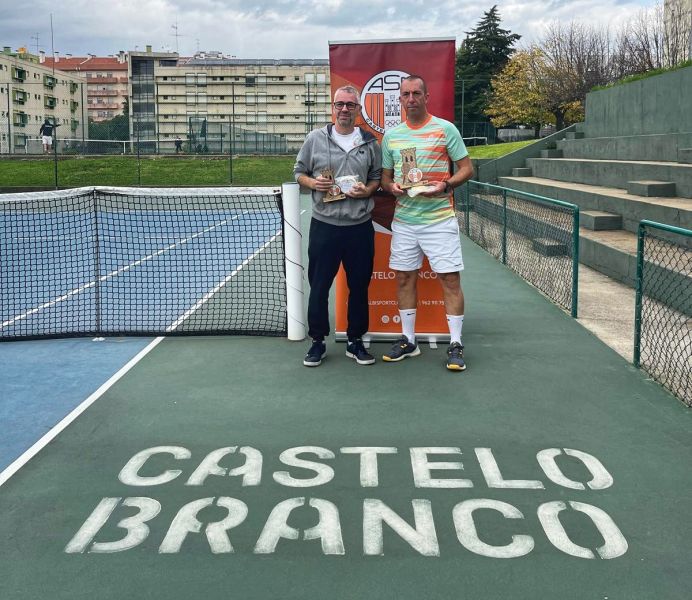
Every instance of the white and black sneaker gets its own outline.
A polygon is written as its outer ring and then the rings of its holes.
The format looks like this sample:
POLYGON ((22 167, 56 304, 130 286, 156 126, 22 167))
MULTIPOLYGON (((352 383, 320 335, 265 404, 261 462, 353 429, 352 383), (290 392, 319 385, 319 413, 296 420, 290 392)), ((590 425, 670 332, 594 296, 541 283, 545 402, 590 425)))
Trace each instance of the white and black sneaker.
POLYGON ((326 343, 322 340, 314 340, 303 361, 303 365, 310 367, 316 367, 320 365, 324 356, 326 355, 326 343))
POLYGON ((361 338, 348 341, 346 349, 346 356, 350 358, 355 359, 358 364, 363 365, 370 365, 375 363, 375 359, 366 349, 361 338))

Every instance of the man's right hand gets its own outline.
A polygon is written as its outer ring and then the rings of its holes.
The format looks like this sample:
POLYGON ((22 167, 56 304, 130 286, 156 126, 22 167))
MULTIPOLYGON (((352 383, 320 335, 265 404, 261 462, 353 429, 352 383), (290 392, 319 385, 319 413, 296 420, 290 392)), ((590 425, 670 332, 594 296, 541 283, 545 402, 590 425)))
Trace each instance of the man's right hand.
POLYGON ((324 176, 320 175, 314 179, 314 190, 322 192, 327 192, 332 185, 333 185, 333 181, 331 179, 323 177, 324 176))
POLYGON ((390 188, 387 191, 396 197, 402 196, 402 195, 406 194, 406 191, 401 189, 401 188, 397 182, 392 182, 388 187, 390 188))

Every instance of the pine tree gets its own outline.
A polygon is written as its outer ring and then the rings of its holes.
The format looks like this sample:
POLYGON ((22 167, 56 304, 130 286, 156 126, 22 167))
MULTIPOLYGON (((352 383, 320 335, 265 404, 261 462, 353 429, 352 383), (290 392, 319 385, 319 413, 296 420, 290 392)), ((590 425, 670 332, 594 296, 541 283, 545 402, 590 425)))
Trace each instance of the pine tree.
POLYGON ((456 77, 457 81, 455 102, 457 123, 461 122, 462 84, 459 80, 463 80, 464 102, 463 121, 488 121, 485 111, 491 90, 491 79, 502 71, 514 51, 513 47, 521 36, 500 27, 500 17, 496 5, 486 12, 476 27, 470 31, 457 52, 456 61, 456 77))

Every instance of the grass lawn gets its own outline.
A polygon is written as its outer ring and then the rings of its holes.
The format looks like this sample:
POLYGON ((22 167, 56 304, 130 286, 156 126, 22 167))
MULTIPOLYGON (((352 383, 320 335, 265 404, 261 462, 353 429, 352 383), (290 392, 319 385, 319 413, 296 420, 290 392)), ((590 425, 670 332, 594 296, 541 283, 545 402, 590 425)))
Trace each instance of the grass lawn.
MULTIPOLYGON (((225 186, 231 183, 229 158, 183 158, 143 157, 139 166, 136 157, 78 157, 57 161, 59 187, 73 187, 99 185, 126 186, 225 186)), ((234 158, 232 164, 232 185, 279 185, 284 182, 293 180, 292 170, 295 160, 294 156, 278 157, 246 157, 234 158)), ((30 158, 25 160, 0 160, 0 187, 34 187, 54 185, 54 163, 51 159, 30 158)))
MULTIPOLYGON (((228 158, 202 157, 143 157, 139 165, 136 157, 111 156, 107 157, 79 157, 57 160, 58 186, 63 187, 74 187, 98 185, 123 186, 225 186, 230 184, 238 186, 253 185, 277 186, 284 182, 293 181, 292 172, 295 156, 246 156, 232 159, 232 181, 228 158)), ((55 165, 52 158, 32 157, 24 159, 0 159, 0 188, 15 187, 53 187, 55 180, 55 165)), ((469 148, 471 158, 496 158, 531 143, 527 141, 469 148)))
POLYGON ((533 143, 538 140, 528 140, 526 141, 512 142, 489 145, 481 146, 477 146, 469 148, 469 154, 472 159, 495 159, 515 151, 533 143))

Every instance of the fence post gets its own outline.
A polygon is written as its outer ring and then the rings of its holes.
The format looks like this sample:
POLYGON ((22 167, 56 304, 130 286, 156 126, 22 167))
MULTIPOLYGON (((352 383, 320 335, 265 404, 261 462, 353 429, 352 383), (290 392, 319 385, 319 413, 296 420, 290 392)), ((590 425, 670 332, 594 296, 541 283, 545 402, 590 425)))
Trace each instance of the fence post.
POLYGON ((571 315, 573 318, 577 318, 578 314, 578 288, 579 266, 579 225, 580 221, 579 208, 575 207, 573 215, 573 253, 572 276, 572 292, 571 315))
POLYGON ((85 128, 88 128, 89 125, 88 120, 88 115, 85 119, 85 100, 84 89, 85 83, 81 83, 80 86, 81 98, 82 116, 82 153, 87 155, 85 144, 85 128))
POLYGON ((503 209, 503 218, 502 241, 502 263, 506 265, 507 239, 507 200, 506 189, 502 189, 503 209))
POLYGON ((8 154, 13 154, 12 123, 13 125, 13 117, 11 111, 10 101, 10 97, 12 93, 12 85, 8 83, 7 108, 7 113, 8 119, 7 124, 8 134, 7 132, 8 140, 8 154))
POLYGON ((470 215, 471 181, 466 182, 466 204, 465 208, 466 216, 465 228, 467 236, 470 236, 470 215))
POLYGON ((638 229, 637 254, 636 294, 635 309, 635 323, 634 342, 633 363, 636 368, 640 367, 641 322, 643 286, 643 264, 645 224, 640 221, 638 229))

